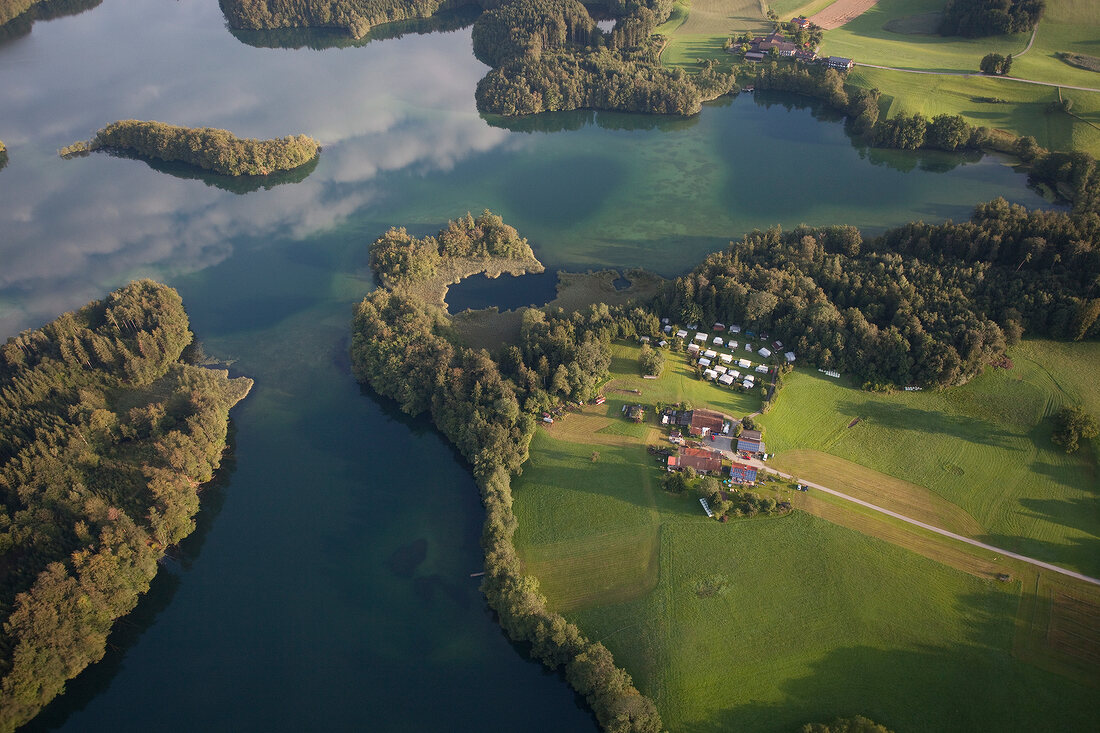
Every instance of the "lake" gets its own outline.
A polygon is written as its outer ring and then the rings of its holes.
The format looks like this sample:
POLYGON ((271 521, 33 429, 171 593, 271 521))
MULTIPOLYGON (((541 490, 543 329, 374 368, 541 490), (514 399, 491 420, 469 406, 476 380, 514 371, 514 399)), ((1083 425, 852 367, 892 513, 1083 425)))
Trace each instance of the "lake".
MULTIPOLYGON (((549 271, 641 266, 674 276, 753 227, 846 223, 874 232, 915 219, 965 218, 973 204, 999 195, 1033 207, 1044 202, 1000 159, 860 150, 852 145, 841 122, 783 95, 729 98, 686 120, 576 111, 511 122, 483 119, 474 108, 473 89, 487 68, 472 58, 469 28, 324 48, 281 49, 244 44, 225 28, 217 3, 110 0, 80 15, 39 22, 27 34, 0 41, 0 133, 11 158, 0 179, 0 337, 41 324, 136 277, 153 276, 178 288, 205 349, 257 381, 251 396, 234 411, 235 447, 230 466, 204 499, 199 530, 166 565, 137 613, 122 621, 105 660, 74 681, 33 727, 73 731, 362 729, 595 730, 594 720, 560 678, 531 662, 501 634, 477 589, 481 511, 476 488, 464 464, 424 420, 410 421, 353 383, 346 354, 352 305, 373 287, 366 246, 390 226, 406 226, 418 236, 436 232, 449 218, 490 208, 526 236, 549 271), (259 190, 195 172, 100 154, 64 162, 55 150, 126 117, 227 128, 246 138, 308 133, 325 145, 318 164, 303 180, 286 179, 259 190)), ((508 304, 489 291, 471 302, 508 304)))

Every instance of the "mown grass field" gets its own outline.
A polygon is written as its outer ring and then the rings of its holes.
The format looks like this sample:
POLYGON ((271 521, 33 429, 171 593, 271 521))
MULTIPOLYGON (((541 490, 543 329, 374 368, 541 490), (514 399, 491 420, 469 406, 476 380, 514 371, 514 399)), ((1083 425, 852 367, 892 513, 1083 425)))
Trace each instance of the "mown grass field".
MULTIPOLYGON (((761 419, 769 427, 768 446, 777 452, 776 465, 783 468, 789 454, 792 469, 804 470, 809 480, 813 461, 807 467, 807 449, 835 456, 927 489, 960 508, 982 528, 975 537, 987 543, 1100 576, 1100 493, 1095 444, 1069 456, 1050 443, 1051 415, 1064 404, 1082 404, 1094 414, 1100 414, 1100 343, 1071 344, 1029 340, 1011 351, 1016 368, 988 372, 964 387, 948 391, 875 395, 807 369, 791 374, 773 411, 761 419)), ((873 501, 873 481, 866 489, 873 501)))
MULTIPOLYGON (((1046 148, 1062 150, 1079 149, 1100 156, 1100 93, 1064 89, 1062 93, 1074 101, 1073 114, 1049 111, 1046 106, 1060 99, 1058 89, 1001 79, 923 75, 857 67, 849 76, 849 81, 859 86, 879 89, 888 99, 887 117, 919 112, 929 117, 939 114, 960 114, 972 124, 1004 130, 1015 135, 1032 135, 1046 148), (981 99, 1000 98, 1004 103, 988 103, 981 99)), ((847 56, 861 63, 940 72, 977 72, 981 58, 987 53, 1015 54, 1025 50, 1030 33, 991 38, 967 39, 924 33, 906 33, 889 30, 922 25, 911 21, 941 10, 945 0, 882 0, 874 7, 845 26, 825 33, 821 54, 847 56)), ((1100 47, 1100 4, 1079 0, 1050 0, 1031 49, 1013 63, 1011 76, 1059 84, 1100 88, 1100 74, 1073 68, 1056 57, 1058 51, 1088 53, 1100 47)))
MULTIPOLYGON (((718 523, 706 518, 693 498, 669 494, 659 486, 663 472, 612 401, 648 403, 693 394, 697 405, 726 391, 667 369, 662 380, 642 380, 637 374, 636 345, 614 347, 613 384, 644 390, 639 397, 609 397, 609 403, 538 430, 523 474, 515 479, 516 545, 527 571, 538 577, 549 602, 610 648, 644 691, 654 697, 670 731, 791 731, 806 722, 864 713, 898 731, 1091 730, 1100 658, 1100 593, 951 541, 825 495, 800 494, 769 483, 760 490, 791 498, 810 513, 718 523), (1010 583, 994 579, 1007 570, 1010 583)), ((907 446, 917 464, 943 447, 931 422, 911 419, 934 406, 942 412, 950 444, 984 439, 998 449, 996 461, 1011 452, 999 444, 1065 396, 1100 411, 1100 345, 1028 342, 1014 351, 1016 369, 991 375, 998 383, 978 384, 944 394, 902 394, 903 413, 891 412, 893 397, 871 396, 808 371, 792 374, 775 410, 766 417, 769 443, 820 442, 836 447, 852 432, 871 425, 898 440, 923 427, 930 445, 907 446)), ((842 460, 819 449, 787 453, 789 460, 853 493, 945 525, 972 529, 981 521, 916 482, 881 476, 862 459, 842 460)), ((966 477, 970 464, 957 457, 939 464, 939 471, 966 477)), ((1043 467, 1017 460, 1008 473, 1043 467)), ((658 439, 653 423, 643 426, 650 441, 658 439)))
POLYGON ((726 525, 667 521, 661 527, 660 578, 654 591, 637 600, 570 613, 585 631, 606 644, 646 693, 654 695, 668 729, 679 731, 792 731, 804 722, 862 713, 898 731, 1051 730, 1091 730, 1094 691, 1016 661, 1011 654, 1018 595, 1015 586, 982 580, 801 512, 782 519, 742 521, 726 525))
POLYGON ((764 3, 760 0, 678 0, 670 19, 656 30, 668 37, 669 41, 662 54, 662 64, 696 69, 698 59, 713 60, 729 63, 731 58, 724 50, 725 39, 745 32, 762 33, 770 30, 771 24, 765 16, 764 3))

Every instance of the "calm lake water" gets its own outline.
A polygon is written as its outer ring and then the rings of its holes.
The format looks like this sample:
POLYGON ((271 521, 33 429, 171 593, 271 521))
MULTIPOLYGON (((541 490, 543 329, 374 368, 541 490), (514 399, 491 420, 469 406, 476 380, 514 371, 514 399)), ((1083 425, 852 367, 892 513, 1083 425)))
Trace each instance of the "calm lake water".
POLYGON ((35 726, 73 731, 168 730, 595 730, 594 722, 562 680, 530 662, 502 636, 477 590, 481 512, 474 483, 464 465, 425 422, 409 422, 353 383, 346 355, 351 305, 374 286, 366 266, 366 245, 392 224, 421 235, 435 231, 449 218, 490 208, 525 235, 549 270, 644 266, 671 276, 755 226, 850 223, 872 231, 914 219, 964 218, 973 204, 999 195, 1034 207, 1043 203, 1002 160, 859 151, 836 120, 822 120, 787 97, 743 97, 708 106, 696 119, 676 120, 581 112, 501 124, 477 115, 472 92, 486 68, 472 57, 469 29, 320 50, 247 46, 228 32, 214 0, 164 3, 112 0, 80 15, 37 23, 29 34, 0 43, 0 137, 9 147, 10 163, 0 174, 0 338, 35 326, 139 276, 153 276, 178 287, 205 348, 257 381, 252 395, 235 411, 236 447, 231 469, 206 497, 199 531, 166 566, 137 613, 123 622, 106 660, 77 679, 35 726), (228 128, 245 137, 310 133, 325 145, 318 165, 305 178, 246 193, 238 183, 104 155, 62 162, 55 150, 126 117, 228 128))

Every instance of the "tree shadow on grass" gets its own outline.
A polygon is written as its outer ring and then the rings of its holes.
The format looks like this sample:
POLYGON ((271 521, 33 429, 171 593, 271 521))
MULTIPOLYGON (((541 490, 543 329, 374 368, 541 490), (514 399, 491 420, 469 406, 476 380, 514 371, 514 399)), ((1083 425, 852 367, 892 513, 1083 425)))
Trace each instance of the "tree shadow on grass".
POLYGON ((852 400, 838 403, 838 411, 843 414, 859 415, 863 421, 895 430, 908 430, 948 435, 967 442, 996 447, 1009 447, 1008 439, 1016 436, 986 421, 934 411, 921 409, 902 404, 877 402, 869 404, 852 400))
MULTIPOLYGON (((966 627, 965 643, 937 645, 925 643, 903 648, 881 648, 882 644, 848 646, 827 651, 806 674, 780 683, 780 702, 749 701, 720 710, 710 718, 678 727, 688 733, 739 730, 789 732, 808 722, 827 722, 836 718, 863 715, 896 731, 1032 731, 1036 730, 1091 731, 1095 722, 1095 692, 1067 679, 1043 672, 1013 658, 1011 652, 1017 594, 994 591, 964 594, 956 605, 966 627)), ((797 617, 782 622, 797 625, 797 617)))

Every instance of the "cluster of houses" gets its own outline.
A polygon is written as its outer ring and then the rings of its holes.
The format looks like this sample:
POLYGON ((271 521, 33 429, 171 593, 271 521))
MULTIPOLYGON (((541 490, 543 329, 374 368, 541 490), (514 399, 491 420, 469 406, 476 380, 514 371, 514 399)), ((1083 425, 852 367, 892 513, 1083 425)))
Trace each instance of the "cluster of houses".
MULTIPOLYGON (((808 44, 801 46, 787 39, 779 29, 765 36, 756 36, 749 41, 747 49, 744 54, 745 60, 755 62, 763 61, 767 55, 774 50, 779 57, 790 58, 806 63, 822 62, 830 68, 845 71, 851 70, 854 65, 853 59, 835 56, 819 59, 814 49, 810 48, 808 44)), ((803 27, 808 27, 809 21, 804 18, 796 18, 793 22, 803 27)), ((738 50, 737 45, 730 50, 738 50)))
MULTIPOLYGON (((688 354, 702 370, 703 377, 728 387, 738 384, 746 389, 751 389, 755 386, 756 374, 767 374, 770 369, 766 364, 755 365, 747 358, 736 356, 733 352, 739 350, 742 345, 738 339, 741 332, 740 326, 715 323, 711 330, 717 332, 716 336, 704 331, 695 332, 697 324, 691 324, 684 328, 677 329, 669 323, 667 319, 662 319, 664 333, 670 338, 677 338, 688 342, 687 347, 688 354)), ((770 348, 766 345, 756 348, 754 352, 764 359, 773 357, 773 349, 780 350, 783 346, 782 341, 774 341, 770 348)), ((786 351, 784 357, 790 364, 796 360, 796 354, 792 351, 786 351)), ((753 344, 747 341, 742 348, 751 355, 754 351, 753 344)), ((756 335, 746 330, 745 335, 750 338, 756 335)), ((767 339, 767 334, 761 334, 762 338, 767 339)))
MULTIPOLYGON (((704 447, 683 445, 682 429, 691 437, 704 438, 708 436, 729 434, 733 423, 732 419, 719 412, 706 409, 682 410, 667 408, 660 414, 660 424, 673 427, 670 438, 673 443, 681 444, 679 454, 667 456, 667 468, 669 472, 691 469, 701 475, 719 475, 723 472, 721 452, 704 447)), ((737 438, 737 450, 742 453, 763 454, 765 449, 761 433, 754 430, 744 430, 737 438)), ((757 469, 747 464, 734 462, 730 470, 731 481, 736 484, 755 484, 757 476, 757 469)))

